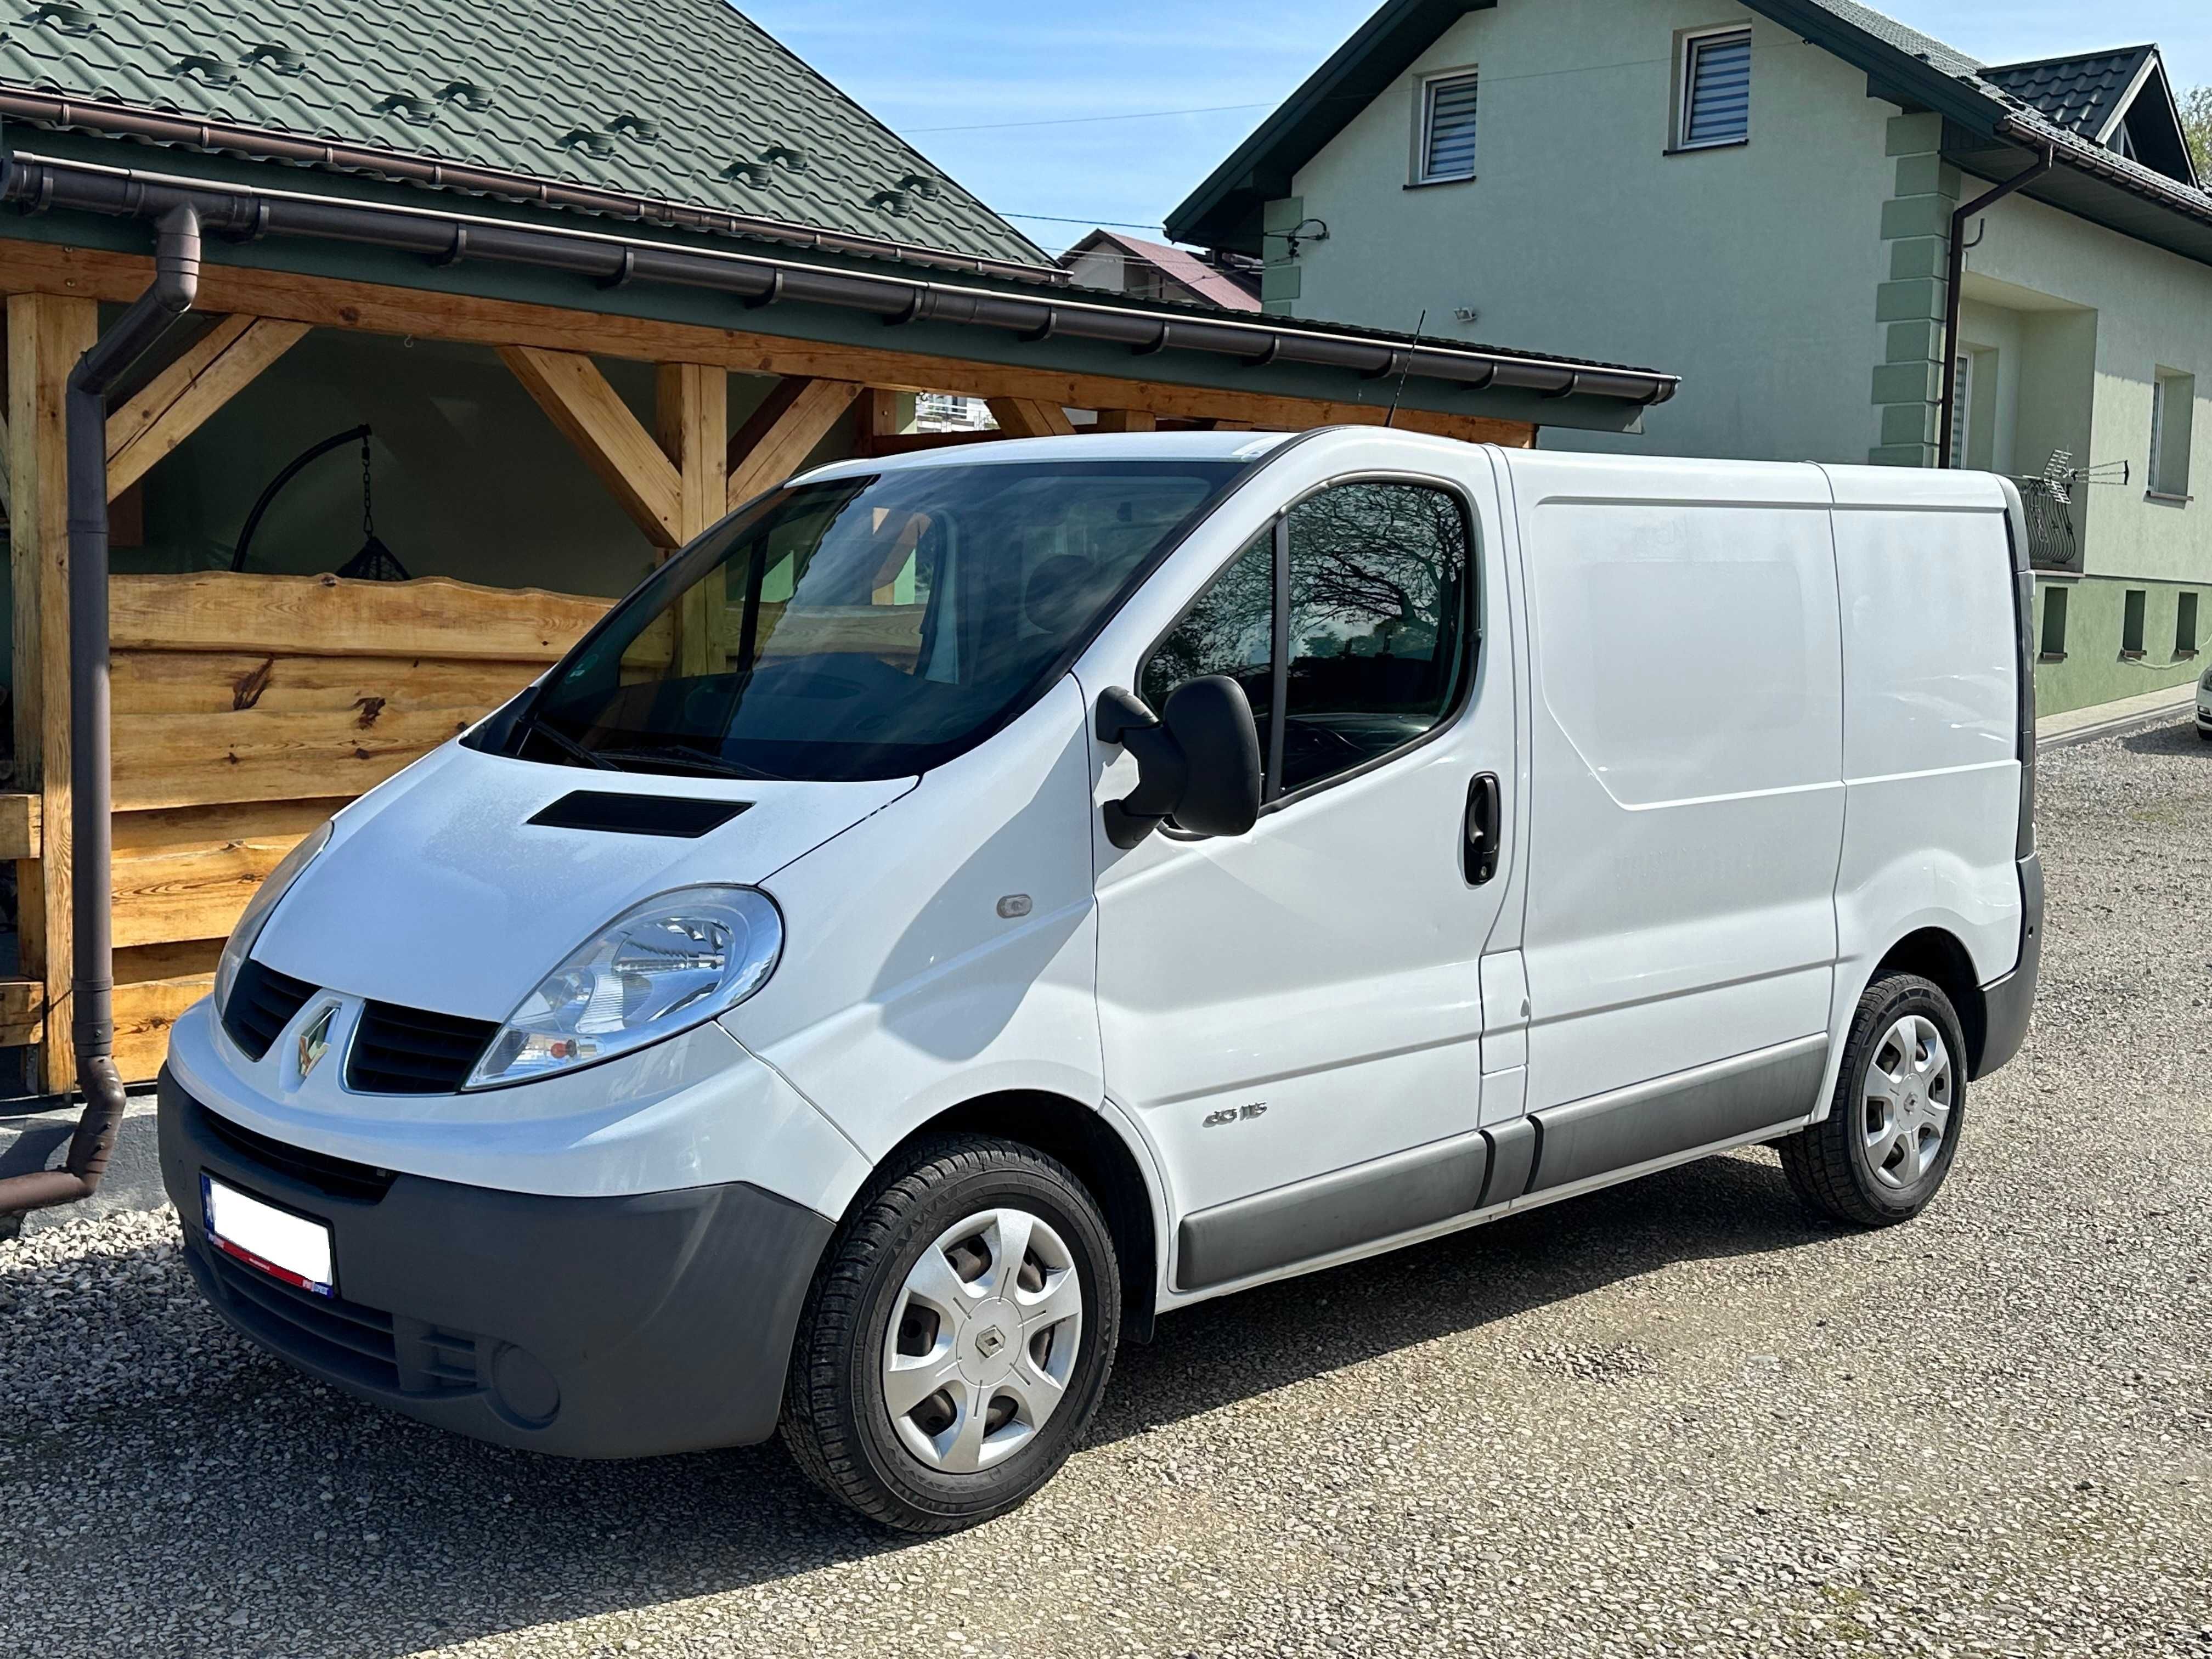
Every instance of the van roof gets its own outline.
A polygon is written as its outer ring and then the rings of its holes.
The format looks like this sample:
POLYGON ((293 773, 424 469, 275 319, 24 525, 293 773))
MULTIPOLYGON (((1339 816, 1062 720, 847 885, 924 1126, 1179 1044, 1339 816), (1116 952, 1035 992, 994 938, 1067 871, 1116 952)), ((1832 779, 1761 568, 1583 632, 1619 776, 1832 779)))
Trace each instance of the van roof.
POLYGON ((1255 460, 1287 442, 1295 434, 1242 430, 1085 434, 954 444, 884 457, 853 459, 800 473, 793 482, 810 482, 864 474, 951 465, 1031 463, 1051 460, 1255 460))

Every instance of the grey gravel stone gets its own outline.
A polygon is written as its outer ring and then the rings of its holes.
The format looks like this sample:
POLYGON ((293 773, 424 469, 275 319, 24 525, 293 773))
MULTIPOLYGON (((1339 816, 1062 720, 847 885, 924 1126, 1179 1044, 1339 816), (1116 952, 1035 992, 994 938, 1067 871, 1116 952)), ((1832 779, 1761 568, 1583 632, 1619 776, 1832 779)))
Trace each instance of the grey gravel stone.
POLYGON ((965 1536, 916 1543, 872 1532, 817 1500, 775 1447, 635 1464, 568 1464, 475 1445, 386 1415, 310 1383, 225 1333, 194 1296, 167 1216, 121 1214, 0 1245, 0 1655, 945 1655, 2015 1656, 2212 1655, 2212 750, 2179 727, 2059 751, 2043 760, 2042 830, 2051 905, 2041 1010, 2026 1054, 1971 1096, 1966 1144, 1944 1195, 1916 1224, 1869 1235, 1808 1222, 1766 1152, 1743 1153, 1165 1320, 1156 1344, 1125 1353, 1097 1430, 1057 1482, 1018 1515, 965 1536))

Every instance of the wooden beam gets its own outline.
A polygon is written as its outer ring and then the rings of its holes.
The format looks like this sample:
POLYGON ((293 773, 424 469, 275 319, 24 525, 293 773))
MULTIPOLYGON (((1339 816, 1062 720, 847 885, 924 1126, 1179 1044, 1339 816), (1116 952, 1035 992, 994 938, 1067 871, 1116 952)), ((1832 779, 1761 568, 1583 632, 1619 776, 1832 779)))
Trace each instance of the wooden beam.
POLYGON ((780 383, 729 442, 728 505, 732 509, 792 477, 865 389, 857 384, 791 376, 780 383))
POLYGON ((1158 417, 1148 410, 1097 410, 1097 431, 1102 433, 1152 432, 1158 429, 1158 417))
POLYGON ((995 397, 988 399, 991 412, 1003 435, 1012 438, 1072 435, 1074 428, 1060 403, 1036 398, 995 397))
POLYGON ((498 355, 543 410, 651 540, 665 549, 683 545, 682 480, 676 467, 587 356, 574 350, 550 350, 532 346, 501 344, 498 355))
POLYGON ((16 861, 38 859, 40 855, 43 801, 39 794, 27 793, 0 793, 0 860, 16 861))
POLYGON ((309 331, 303 322, 228 315, 108 418, 106 439, 109 499, 119 496, 309 331))
POLYGON ((915 394, 872 386, 863 392, 860 434, 864 442, 911 434, 915 420, 915 394))
MULTIPOLYGON (((811 376, 904 392, 953 391, 980 397, 1012 396, 1074 408, 1146 410, 1161 417, 1240 419, 1263 429, 1299 430, 1322 424, 1381 424, 1388 415, 1388 395, 1372 402, 1321 399, 976 361, 872 346, 851 345, 577 309, 210 263, 203 268, 201 294, 209 308, 399 337, 538 348, 650 362, 680 362, 714 364, 738 374, 811 376)), ((50 242, 0 241, 0 292, 34 291, 127 302, 144 290, 153 273, 149 258, 50 242)), ((1515 447, 1533 446, 1537 428, 1531 422, 1401 407, 1395 424, 1401 428, 1515 447)))
MULTIPOLYGON (((727 511, 728 386, 726 372, 718 368, 681 363, 659 365, 656 382, 656 436, 664 453, 677 468, 679 477, 678 527, 684 544, 702 534, 727 511)), ((676 622, 676 649, 679 672, 696 677, 725 671, 727 659, 716 648, 726 608, 722 574, 718 568, 685 592, 676 622)))
POLYGON ((110 581, 110 636, 113 650, 421 657, 548 664, 558 659, 608 608, 605 600, 530 589, 495 590, 441 577, 383 583, 335 577, 222 572, 115 576, 110 581))
POLYGON ((40 1083, 47 1091, 63 1093, 74 1081, 74 1059, 68 1040, 73 965, 70 872, 70 723, 64 397, 67 377, 98 334, 97 304, 93 299, 38 294, 10 295, 7 307, 16 783, 40 794, 43 830, 40 859, 18 863, 23 974, 42 985, 46 1027, 55 1039, 43 1042, 40 1083))

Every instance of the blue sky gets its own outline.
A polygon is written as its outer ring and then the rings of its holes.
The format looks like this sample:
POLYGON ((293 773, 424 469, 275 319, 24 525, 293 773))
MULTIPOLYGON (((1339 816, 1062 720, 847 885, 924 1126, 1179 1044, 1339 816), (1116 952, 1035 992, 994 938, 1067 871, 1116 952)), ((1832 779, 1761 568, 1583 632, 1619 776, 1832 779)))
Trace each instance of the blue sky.
MULTIPOLYGON (((1097 222, 1154 224, 1372 9, 1371 0, 1188 0, 1180 7, 1129 0, 1091 0, 1079 8, 1041 0, 739 0, 739 7, 911 141, 939 166, 1001 212, 1077 219, 1018 218, 1021 228, 1054 251, 1097 222)), ((2091 11, 2075 0, 1890 0, 1885 10, 1984 61, 2017 60, 2155 39, 2179 86, 2212 82, 2212 7, 2203 0, 2130 0, 2091 11)))

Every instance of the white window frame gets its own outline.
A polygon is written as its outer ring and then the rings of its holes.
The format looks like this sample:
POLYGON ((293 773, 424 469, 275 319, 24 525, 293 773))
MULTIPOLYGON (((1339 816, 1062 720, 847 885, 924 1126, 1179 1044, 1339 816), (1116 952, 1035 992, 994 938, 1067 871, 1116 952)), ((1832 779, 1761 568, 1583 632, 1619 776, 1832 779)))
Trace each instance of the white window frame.
POLYGON ((2190 500, 2194 443, 2194 404, 2197 380, 2193 374, 2158 366, 2153 372, 2150 438, 2146 482, 2146 495, 2159 501, 2185 502, 2190 500), (2181 442, 2178 477, 2171 476, 2166 449, 2172 439, 2176 423, 2167 404, 2177 395, 2188 402, 2180 422, 2181 442))
POLYGON ((1951 446, 1948 464, 1951 470, 1964 470, 1970 450, 1974 388, 1974 350, 1962 346, 1954 352, 1951 446))
POLYGON ((1738 136, 1692 141, 1689 137, 1693 105, 1695 62, 1699 46, 1722 37, 1744 37, 1748 45, 1752 29, 1749 20, 1685 32, 1680 38, 1675 76, 1677 83, 1672 147, 1679 152, 1747 144, 1750 136, 1750 114, 1747 106, 1743 132, 1738 136))
POLYGON ((1412 182, 1416 185, 1467 182, 1478 176, 1473 161, 1465 172, 1431 173, 1428 166, 1436 100, 1438 91, 1446 85, 1464 81, 1474 82, 1477 92, 1476 137, 1479 159, 1480 118, 1480 77, 1478 65, 1465 64, 1423 75, 1417 82, 1412 163, 1412 182))

